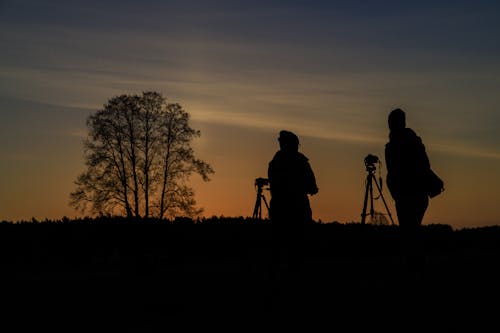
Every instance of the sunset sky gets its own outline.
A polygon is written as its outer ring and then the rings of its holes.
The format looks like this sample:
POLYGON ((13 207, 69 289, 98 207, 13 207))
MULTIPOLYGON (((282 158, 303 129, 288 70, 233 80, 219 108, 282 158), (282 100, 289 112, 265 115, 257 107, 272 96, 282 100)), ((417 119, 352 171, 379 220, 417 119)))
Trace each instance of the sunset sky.
MULTIPOLYGON (((195 154, 215 168, 212 180, 206 183, 196 176, 192 178, 198 204, 208 216, 251 216, 256 195, 253 179, 267 176, 267 165, 278 148, 277 135, 282 128, 294 131, 301 139, 300 149, 309 159, 317 178, 319 193, 311 198, 314 219, 326 222, 360 221, 366 174, 363 158, 370 153, 383 159, 379 172, 385 178, 384 145, 388 140, 387 114, 398 106, 407 112, 407 124, 423 138, 433 168, 445 181, 446 192, 431 201, 423 224, 444 223, 457 228, 500 224, 500 1, 276 1, 272 0, 232 1, 114 1, 50 1, 0 1, 0 138, 0 220, 55 219, 80 216, 68 204, 74 181, 83 170, 83 141, 87 132, 85 120, 113 96, 152 90, 162 93, 169 101, 180 103, 191 116, 192 126, 201 131, 201 137, 194 142, 195 154)), ((394 215, 393 202, 385 186, 383 192, 394 215)), ((382 202, 377 200, 374 209, 385 212, 382 202)))

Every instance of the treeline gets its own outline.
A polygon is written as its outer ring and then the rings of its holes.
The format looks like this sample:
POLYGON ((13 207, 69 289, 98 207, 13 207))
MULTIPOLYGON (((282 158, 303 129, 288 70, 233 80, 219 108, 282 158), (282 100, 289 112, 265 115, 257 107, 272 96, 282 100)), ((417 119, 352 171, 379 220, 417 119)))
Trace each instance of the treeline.
MULTIPOLYGON (((261 220, 241 216, 233 217, 217 216, 196 218, 180 217, 173 219, 158 219, 152 218, 146 219, 111 216, 51 219, 38 220, 34 218, 30 220, 10 221, 0 221, 0 239, 8 243, 11 236, 23 238, 64 235, 71 238, 82 238, 110 233, 110 240, 114 239, 111 235, 131 232, 135 235, 148 236, 155 238, 162 238, 167 242, 171 235, 181 231, 183 237, 198 239, 209 239, 213 237, 220 239, 246 238, 251 239, 269 239, 271 226, 269 220, 261 220)), ((382 239, 389 240, 398 238, 399 227, 395 225, 378 225, 368 223, 364 225, 358 222, 341 223, 333 220, 333 222, 314 222, 307 230, 307 235, 310 240, 330 240, 335 241, 361 239, 382 239)), ((483 244, 495 244, 500 242, 500 225, 456 229, 446 224, 429 224, 422 226, 422 236, 428 240, 450 240, 477 242, 483 244)))
MULTIPOLYGON (((118 258, 143 256, 168 258, 174 260, 205 258, 247 259, 257 253, 264 256, 269 252, 272 245, 270 221, 266 220, 257 220, 247 217, 214 217, 194 219, 189 218, 163 219, 130 219, 119 217, 105 217, 50 220, 38 221, 0 222, 0 254, 5 262, 46 262, 59 258, 68 264, 75 258, 107 261, 111 257, 118 258)), ((379 225, 335 222, 323 223, 313 223, 307 230, 306 237, 308 255, 314 258, 321 258, 391 256, 399 254, 399 228, 395 225, 379 225)), ((422 236, 428 255, 461 255, 466 252, 500 254, 500 226, 495 226, 454 230, 451 226, 443 224, 423 225, 422 236)))

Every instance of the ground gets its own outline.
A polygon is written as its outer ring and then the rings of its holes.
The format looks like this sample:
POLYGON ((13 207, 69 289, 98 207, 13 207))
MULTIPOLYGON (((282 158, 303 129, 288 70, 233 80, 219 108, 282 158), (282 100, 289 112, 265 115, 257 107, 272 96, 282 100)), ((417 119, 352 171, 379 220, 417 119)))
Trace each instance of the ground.
POLYGON ((351 332, 367 328, 400 331, 434 328, 449 331, 471 325, 479 332, 483 324, 494 330, 500 292, 500 254, 497 230, 458 232, 443 228, 430 231, 426 238, 425 264, 419 269, 409 266, 398 247, 397 229, 391 228, 363 232, 358 226, 337 226, 311 233, 303 266, 299 271, 275 270, 270 261, 271 245, 266 226, 239 227, 217 226, 188 226, 180 228, 124 226, 38 226, 4 228, 2 253, 3 267, 2 277, 4 289, 2 295, 4 322, 10 321, 17 328, 103 330, 145 332, 165 330, 171 327, 231 328, 235 325, 284 328, 304 324, 311 328, 315 326, 349 327, 351 332))

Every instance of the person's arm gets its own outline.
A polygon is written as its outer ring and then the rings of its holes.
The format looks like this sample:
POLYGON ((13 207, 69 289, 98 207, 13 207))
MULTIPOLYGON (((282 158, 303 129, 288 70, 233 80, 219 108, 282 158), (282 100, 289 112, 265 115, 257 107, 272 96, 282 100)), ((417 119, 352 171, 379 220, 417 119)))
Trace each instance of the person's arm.
POLYGON ((420 160, 424 169, 429 169, 431 168, 430 163, 426 150, 425 146, 422 141, 423 140, 419 140, 419 145, 418 149, 420 157, 420 160))
POLYGON ((319 190, 317 185, 315 176, 313 171, 309 163, 307 163, 306 166, 306 189, 307 193, 312 195, 317 194, 319 190))
POLYGON ((390 193, 393 198, 395 199, 397 194, 396 189, 394 185, 394 168, 393 157, 392 152, 390 146, 386 145, 384 155, 385 153, 385 161, 387 172, 386 179, 386 183, 390 193))

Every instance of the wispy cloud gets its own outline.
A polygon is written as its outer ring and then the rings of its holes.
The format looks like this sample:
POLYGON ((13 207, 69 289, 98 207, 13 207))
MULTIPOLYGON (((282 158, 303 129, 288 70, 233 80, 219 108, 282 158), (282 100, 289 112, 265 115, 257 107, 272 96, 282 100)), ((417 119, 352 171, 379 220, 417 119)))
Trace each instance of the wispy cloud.
POLYGON ((469 157, 473 157, 487 159, 500 160, 500 151, 487 150, 479 147, 474 147, 466 146, 458 144, 453 145, 447 144, 433 144, 432 148, 437 151, 450 154, 469 157))
POLYGON ((73 129, 69 129, 63 132, 64 135, 67 136, 76 138, 80 138, 82 139, 87 138, 88 134, 88 132, 86 129, 82 128, 75 128, 73 129))
POLYGON ((37 155, 29 153, 17 152, 19 153, 14 153, 0 154, 0 160, 6 162, 30 162, 39 159, 37 155))

